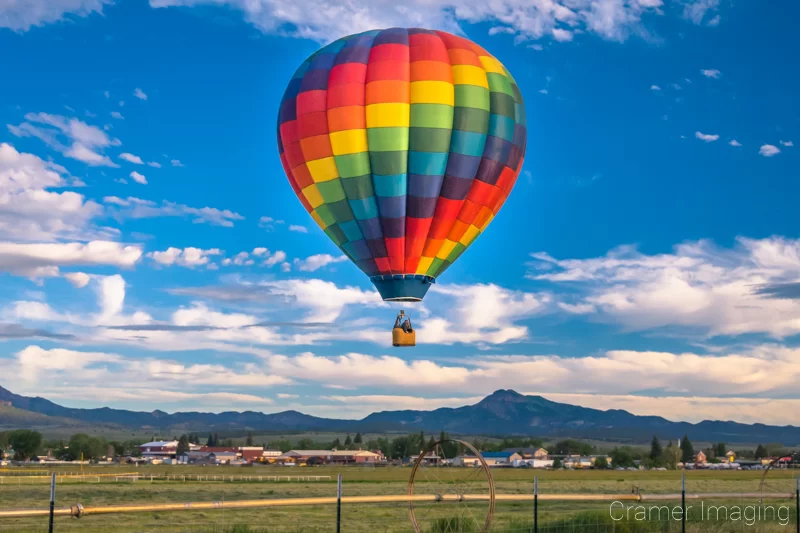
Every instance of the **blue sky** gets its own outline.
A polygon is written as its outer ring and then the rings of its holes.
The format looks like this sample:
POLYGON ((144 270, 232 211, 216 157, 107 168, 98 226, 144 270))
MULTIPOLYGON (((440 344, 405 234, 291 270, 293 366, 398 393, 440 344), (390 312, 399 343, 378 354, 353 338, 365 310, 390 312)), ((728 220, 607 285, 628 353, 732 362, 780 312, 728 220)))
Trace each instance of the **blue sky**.
POLYGON ((0 63, 6 82, 0 85, 0 236, 0 385, 18 393, 44 396, 66 405, 176 410, 295 409, 318 415, 356 418, 375 410, 463 405, 503 387, 571 403, 690 420, 713 418, 800 424, 800 244, 796 211, 799 71, 792 22, 800 13, 792 1, 775 1, 769 8, 725 0, 500 0, 491 8, 476 0, 410 1, 402 13, 390 2, 303 0, 36 0, 0 8, 0 63), (277 157, 275 118, 285 84, 301 61, 321 45, 346 33, 395 25, 432 27, 462 33, 493 53, 512 71, 525 97, 529 128, 527 159, 515 189, 490 227, 442 277, 421 306, 409 308, 418 329, 418 348, 399 352, 390 346, 390 329, 397 306, 382 303, 366 277, 346 260, 311 220, 292 193, 277 157))

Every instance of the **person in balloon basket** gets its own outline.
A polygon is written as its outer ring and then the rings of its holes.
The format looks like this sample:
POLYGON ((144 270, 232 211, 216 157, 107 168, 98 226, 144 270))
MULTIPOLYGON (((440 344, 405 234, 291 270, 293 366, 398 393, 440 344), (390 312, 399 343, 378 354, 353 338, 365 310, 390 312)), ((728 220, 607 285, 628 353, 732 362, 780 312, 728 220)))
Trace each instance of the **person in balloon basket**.
POLYGON ((412 333, 412 328, 409 317, 405 315, 403 310, 401 310, 398 315, 395 323, 394 328, 401 328, 406 333, 412 333))

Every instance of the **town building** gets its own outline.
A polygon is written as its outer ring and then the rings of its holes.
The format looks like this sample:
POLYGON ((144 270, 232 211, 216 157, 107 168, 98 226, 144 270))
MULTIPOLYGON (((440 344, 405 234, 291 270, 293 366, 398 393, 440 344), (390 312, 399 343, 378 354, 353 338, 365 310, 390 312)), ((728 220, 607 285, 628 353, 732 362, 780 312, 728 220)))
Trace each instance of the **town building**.
POLYGON ((311 465, 320 464, 377 464, 384 460, 382 453, 363 450, 290 450, 275 459, 284 462, 303 463, 311 465))
POLYGON ((488 466, 512 465, 514 461, 518 461, 522 459, 522 456, 515 452, 504 451, 500 452, 483 452, 481 455, 488 466))
POLYGON ((138 447, 143 457, 150 459, 166 459, 175 458, 177 453, 178 441, 174 440, 175 441, 155 441, 142 444, 138 447))
POLYGON ((507 452, 516 453, 520 455, 523 459, 547 459, 549 453, 546 449, 539 447, 541 448, 507 448, 502 451, 507 452))
POLYGON ((707 462, 707 458, 706 454, 702 451, 700 451, 695 455, 694 460, 694 464, 697 465, 705 465, 707 462))

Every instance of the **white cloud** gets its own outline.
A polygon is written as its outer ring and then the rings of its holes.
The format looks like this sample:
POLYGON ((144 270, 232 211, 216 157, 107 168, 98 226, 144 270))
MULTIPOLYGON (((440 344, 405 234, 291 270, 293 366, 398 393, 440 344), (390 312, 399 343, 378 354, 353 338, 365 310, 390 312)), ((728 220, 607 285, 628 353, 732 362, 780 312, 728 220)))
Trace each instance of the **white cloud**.
POLYGON ((729 142, 729 145, 736 147, 740 147, 743 145, 735 139, 734 139, 729 142))
POLYGON ((301 233, 308 233, 308 229, 304 226, 300 225, 290 225, 288 230, 301 233))
POLYGON ((765 157, 771 157, 776 155, 782 151, 779 148, 773 145, 767 144, 763 144, 759 150, 759 154, 765 157))
POLYGON ((225 266, 235 265, 238 266, 249 266, 254 265, 255 261, 251 259, 248 252, 242 251, 232 258, 227 258, 222 261, 222 265, 225 266))
MULTIPOLYGON (((680 0, 684 5, 683 17, 691 21, 695 24, 700 25, 707 19, 707 14, 715 14, 720 4, 720 0, 680 0)), ((710 26, 717 26, 720 21, 719 14, 711 18, 706 24, 710 26)))
POLYGON ((341 36, 377 28, 420 26, 460 33, 460 23, 490 22, 494 24, 493 33, 514 33, 516 43, 549 36, 562 41, 570 40, 576 31, 590 32, 611 40, 624 40, 631 34, 647 34, 641 27, 643 16, 660 14, 661 0, 602 1, 592 0, 500 0, 488 3, 480 0, 411 0, 400 4, 386 0, 375 1, 359 0, 332 3, 324 0, 308 0, 300 4, 291 5, 278 0, 149 0, 152 7, 193 6, 210 4, 231 7, 244 13, 246 20, 265 33, 285 34, 327 42, 341 36))
POLYGON ((721 76, 721 72, 719 70, 715 69, 705 69, 701 70, 701 72, 705 77, 710 78, 717 79, 721 76))
POLYGON ((33 26, 42 26, 46 24, 60 21, 66 19, 65 15, 73 15, 85 17, 93 13, 102 13, 104 5, 112 3, 112 0, 32 0, 16 1, 12 0, 0 3, 0 28, 7 28, 13 31, 27 31, 33 26))
POLYGON ((125 103, 124 101, 119 101, 119 105, 120 107, 124 107, 125 103))
POLYGON ((133 95, 137 98, 143 100, 147 100, 148 98, 147 94, 143 92, 141 88, 136 88, 134 91, 133 95))
POLYGON ((661 91, 661 88, 657 85, 651 85, 650 89, 654 91, 661 91))
POLYGON ((85 273, 81 272, 71 272, 64 274, 64 278, 68 280, 74 287, 78 288, 82 288, 88 285, 91 279, 89 275, 85 273))
POLYGON ((546 89, 542 89, 538 91, 540 94, 547 95, 549 91, 546 89))
POLYGON ((315 254, 303 260, 298 258, 294 259, 294 265, 298 270, 306 272, 313 272, 332 264, 343 262, 348 260, 346 256, 339 256, 335 257, 329 254, 315 254))
POLYGON ((162 168, 162 166, 160 163, 156 162, 148 162, 147 165, 156 168, 162 168))
POLYGON ((272 400, 250 394, 220 391, 208 392, 209 386, 240 387, 263 389, 279 385, 289 385, 290 381, 281 377, 268 375, 257 365, 250 363, 238 363, 227 366, 219 364, 187 364, 173 360, 150 358, 132 358, 112 353, 83 351, 57 348, 48 350, 33 344, 16 353, 7 365, 21 378, 14 389, 18 392, 42 394, 55 399, 61 398, 70 402, 81 401, 95 402, 100 396, 112 406, 117 402, 134 402, 149 409, 163 408, 164 403, 172 404, 186 402, 187 407, 197 409, 207 405, 215 405, 225 410, 233 409, 236 404, 247 406, 271 404, 272 400))
POLYGON ((122 143, 117 139, 110 138, 104 130, 87 124, 78 119, 44 113, 29 113, 24 116, 26 121, 17 126, 6 125, 10 132, 18 137, 34 137, 39 139, 55 150, 59 151, 67 157, 81 161, 91 166, 100 166, 119 167, 109 157, 99 153, 105 148, 111 146, 118 146, 122 143), (68 145, 62 142, 61 138, 66 138, 68 145))
POLYGON ((275 225, 281 225, 286 222, 283 220, 277 220, 272 217, 268 216, 262 216, 259 220, 259 227, 268 231, 271 231, 275 229, 275 225))
POLYGON ((758 240, 739 238, 735 249, 719 249, 708 241, 690 242, 676 246, 672 254, 646 255, 629 246, 616 249, 602 257, 589 259, 557 260, 544 253, 533 254, 534 260, 528 278, 576 286, 571 289, 579 289, 576 303, 595 306, 600 318, 619 323, 628 330, 638 331, 670 327, 707 336, 734 335, 761 333, 780 338, 800 333, 800 299, 783 292, 800 282, 800 241, 775 237, 758 240))
POLYGON ((267 248, 255 248, 252 252, 253 256, 263 259, 262 266, 271 267, 284 262, 288 255, 283 251, 279 250, 273 253, 272 253, 267 248))
POLYGON ((114 111, 110 113, 111 117, 116 119, 123 120, 124 120, 124 116, 119 112, 118 111, 114 111))
POLYGON ((793 142, 791 141, 785 141, 781 140, 780 143, 782 145, 786 147, 793 147, 793 142))
POLYGON ((69 186, 71 178, 65 168, 28 153, 19 152, 10 144, 0 142, 0 238, 18 241, 51 241, 57 238, 82 239, 95 238, 110 232, 97 230, 90 225, 91 220, 102 213, 102 207, 93 201, 88 201, 81 195, 72 191, 56 192, 49 189, 69 186))
POLYGON ((110 99, 110 92, 106 90, 105 92, 104 90, 104 97, 108 99, 109 97, 110 99))
POLYGON ((0 242, 0 271, 33 278, 59 276, 59 267, 84 266, 113 266, 121 268, 132 267, 142 255, 141 249, 135 246, 125 246, 115 242, 103 241, 94 241, 87 243, 49 243, 31 244, 0 242))
POLYGON ((192 247, 182 249, 171 247, 164 251, 157 251, 148 253, 147 256, 162 265, 168 266, 177 265, 192 268, 200 266, 208 265, 211 257, 221 255, 222 251, 216 248, 210 249, 203 249, 192 247))
POLYGON ((146 177, 138 172, 134 171, 132 172, 131 172, 129 176, 136 182, 144 185, 148 184, 146 177))
POLYGON ((119 158, 129 162, 132 163, 140 165, 144 163, 140 157, 126 152, 127 153, 120 153, 119 158))
POLYGON ((182 164, 180 160, 174 159, 173 158, 170 162, 173 167, 182 167, 185 165, 183 164, 182 164))
POLYGON ((718 140, 720 135, 716 134, 706 134, 702 133, 698 130, 695 134, 696 138, 705 142, 713 142, 718 140))
POLYGON ((233 227, 235 221, 244 220, 244 217, 237 213, 227 210, 222 210, 210 207, 196 208, 164 200, 160 205, 155 202, 132 197, 122 198, 110 196, 103 199, 104 203, 118 207, 113 214, 120 218, 130 218, 137 219, 163 217, 191 217, 193 223, 208 223, 212 225, 227 227, 233 227))

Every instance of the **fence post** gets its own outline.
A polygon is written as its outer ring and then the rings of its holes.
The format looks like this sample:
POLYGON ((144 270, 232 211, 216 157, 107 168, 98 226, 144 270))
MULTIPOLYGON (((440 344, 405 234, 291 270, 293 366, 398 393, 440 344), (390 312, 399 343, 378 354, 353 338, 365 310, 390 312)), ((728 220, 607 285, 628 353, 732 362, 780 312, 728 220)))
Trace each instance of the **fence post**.
POLYGON ((337 487, 337 515, 336 532, 341 533, 341 509, 342 487, 342 474, 338 474, 337 487))
POLYGON ((54 527, 54 507, 55 501, 56 479, 56 474, 52 472, 51 477, 51 483, 49 517, 49 533, 53 533, 54 527))
POLYGON ((538 533, 538 476, 535 476, 534 481, 534 533, 538 533))
POLYGON ((682 510, 682 530, 681 528, 682 533, 686 533, 686 507, 685 494, 686 496, 685 489, 685 470, 682 474, 682 488, 681 492, 682 510))
POLYGON ((800 475, 796 479, 796 525, 797 533, 800 533, 800 475))

